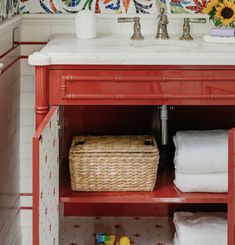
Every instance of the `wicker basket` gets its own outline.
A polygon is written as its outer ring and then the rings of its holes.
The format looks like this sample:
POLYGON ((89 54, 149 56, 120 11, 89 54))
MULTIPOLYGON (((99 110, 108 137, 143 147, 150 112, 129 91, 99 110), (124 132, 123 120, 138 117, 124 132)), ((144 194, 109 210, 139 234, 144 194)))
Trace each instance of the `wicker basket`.
POLYGON ((77 191, 152 191, 155 185, 156 178, 159 159, 159 155, 156 140, 151 136, 146 135, 144 136, 75 136, 72 141, 69 156, 69 161, 71 182, 72 190, 77 191))

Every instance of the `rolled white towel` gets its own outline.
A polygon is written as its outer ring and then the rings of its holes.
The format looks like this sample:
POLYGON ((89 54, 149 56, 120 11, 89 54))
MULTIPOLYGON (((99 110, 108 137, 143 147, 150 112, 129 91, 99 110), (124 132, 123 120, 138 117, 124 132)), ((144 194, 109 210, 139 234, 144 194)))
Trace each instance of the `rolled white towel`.
POLYGON ((175 153, 174 161, 175 167, 178 172, 185 173, 206 173, 223 172, 227 172, 228 168, 228 132, 225 130, 211 130, 207 131, 178 131, 174 137, 173 140, 176 148, 175 153))
POLYGON ((202 213, 180 212, 176 212, 173 219, 175 225, 176 231, 174 239, 174 245, 227 245, 227 224, 226 213, 202 213))
POLYGON ((223 193, 228 192, 228 173, 216 173, 206 174, 208 173, 202 174, 186 174, 175 171, 175 178, 174 183, 179 190, 183 192, 206 192, 223 193))

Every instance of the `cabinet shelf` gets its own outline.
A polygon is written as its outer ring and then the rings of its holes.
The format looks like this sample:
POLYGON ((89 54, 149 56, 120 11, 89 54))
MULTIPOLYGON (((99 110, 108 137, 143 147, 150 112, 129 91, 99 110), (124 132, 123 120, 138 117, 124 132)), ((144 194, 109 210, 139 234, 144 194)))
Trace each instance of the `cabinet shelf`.
POLYGON ((169 203, 190 203, 194 204, 201 203, 199 204, 206 203, 211 204, 215 203, 222 204, 226 204, 228 201, 228 197, 227 193, 218 193, 220 194, 212 193, 183 193, 176 188, 173 182, 173 171, 163 170, 159 175, 157 179, 157 184, 153 192, 148 192, 76 192, 71 190, 70 186, 70 182, 68 174, 64 177, 64 182, 61 186, 60 197, 60 201, 63 203, 79 203, 96 204, 109 203, 116 204, 114 203, 127 204, 140 204, 169 203))

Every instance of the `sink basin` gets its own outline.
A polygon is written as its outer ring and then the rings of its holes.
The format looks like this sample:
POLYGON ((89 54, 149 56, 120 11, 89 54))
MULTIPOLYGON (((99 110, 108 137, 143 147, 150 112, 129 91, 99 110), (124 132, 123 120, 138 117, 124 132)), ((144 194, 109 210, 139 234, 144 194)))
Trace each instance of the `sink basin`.
POLYGON ((158 39, 150 41, 149 40, 139 41, 132 42, 130 45, 133 47, 138 48, 150 48, 154 50, 155 49, 180 49, 189 48, 189 49, 198 47, 200 45, 197 43, 192 41, 170 40, 156 40, 158 39))

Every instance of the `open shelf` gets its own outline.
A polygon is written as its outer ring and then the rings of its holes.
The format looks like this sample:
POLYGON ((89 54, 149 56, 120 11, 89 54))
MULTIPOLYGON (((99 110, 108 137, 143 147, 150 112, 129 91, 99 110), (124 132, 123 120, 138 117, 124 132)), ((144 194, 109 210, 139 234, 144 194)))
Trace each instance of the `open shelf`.
POLYGON ((220 194, 212 193, 183 193, 176 188, 173 182, 173 174, 172 170, 170 171, 165 170, 159 172, 157 179, 157 183, 154 191, 150 192, 76 192, 71 190, 70 184, 70 180, 68 175, 68 171, 62 171, 66 172, 62 186, 61 184, 60 199, 61 203, 87 203, 92 204, 113 203, 132 204, 139 203, 137 204, 146 203, 198 203, 219 203, 217 204, 227 203, 228 199, 228 195, 225 193, 220 194))
POLYGON ((60 236, 60 244, 63 245, 73 244, 75 245, 82 244, 86 244, 93 245, 95 239, 94 234, 98 232, 106 232, 114 234, 119 238, 121 236, 126 235, 137 244, 144 245, 173 245, 172 239, 174 231, 173 230, 172 218, 164 217, 150 217, 146 218, 140 217, 141 218, 119 217, 101 217, 97 218, 93 217, 70 217, 64 219, 60 229, 61 229, 60 236))
MULTIPOLYGON (((128 210, 132 210, 134 205, 139 206, 138 213, 143 213, 141 210, 141 204, 145 204, 146 211, 151 206, 161 206, 161 209, 168 206, 168 210, 173 210, 174 204, 182 204, 181 206, 192 204, 199 205, 199 204, 213 206, 218 206, 213 204, 220 204, 227 207, 228 197, 227 193, 220 194, 214 193, 183 193, 176 188, 173 182, 174 176, 174 166, 173 162, 174 150, 172 138, 178 130, 192 130, 215 129, 230 128, 234 126, 233 117, 235 109, 230 107, 210 107, 192 106, 190 107, 184 106, 175 108, 169 112, 168 129, 169 127, 169 143, 167 147, 166 162, 160 163, 161 167, 158 173, 157 183, 154 191, 150 192, 75 192, 71 190, 68 169, 68 162, 62 164, 64 169, 60 171, 63 176, 59 179, 62 179, 60 189, 60 202, 65 203, 66 214, 70 214, 69 210, 73 210, 77 215, 79 209, 85 211, 80 215, 89 215, 88 209, 85 213, 87 206, 95 213, 95 207, 100 211, 105 211, 103 207, 109 205, 118 208, 113 213, 117 214, 120 209, 117 205, 124 204, 121 206, 130 206, 128 210), (185 121, 185 115, 191 115, 185 121)), ((61 161, 68 159, 69 149, 73 135, 79 135, 140 134, 151 134, 156 135, 157 139, 160 139, 159 123, 159 112, 156 107, 148 106, 97 106, 80 106, 78 107, 64 107, 64 114, 65 119, 64 130, 64 144, 63 157, 61 161), (138 120, 143 117, 146 120, 138 120)), ((154 208, 153 212, 148 213, 156 213, 154 208)))

